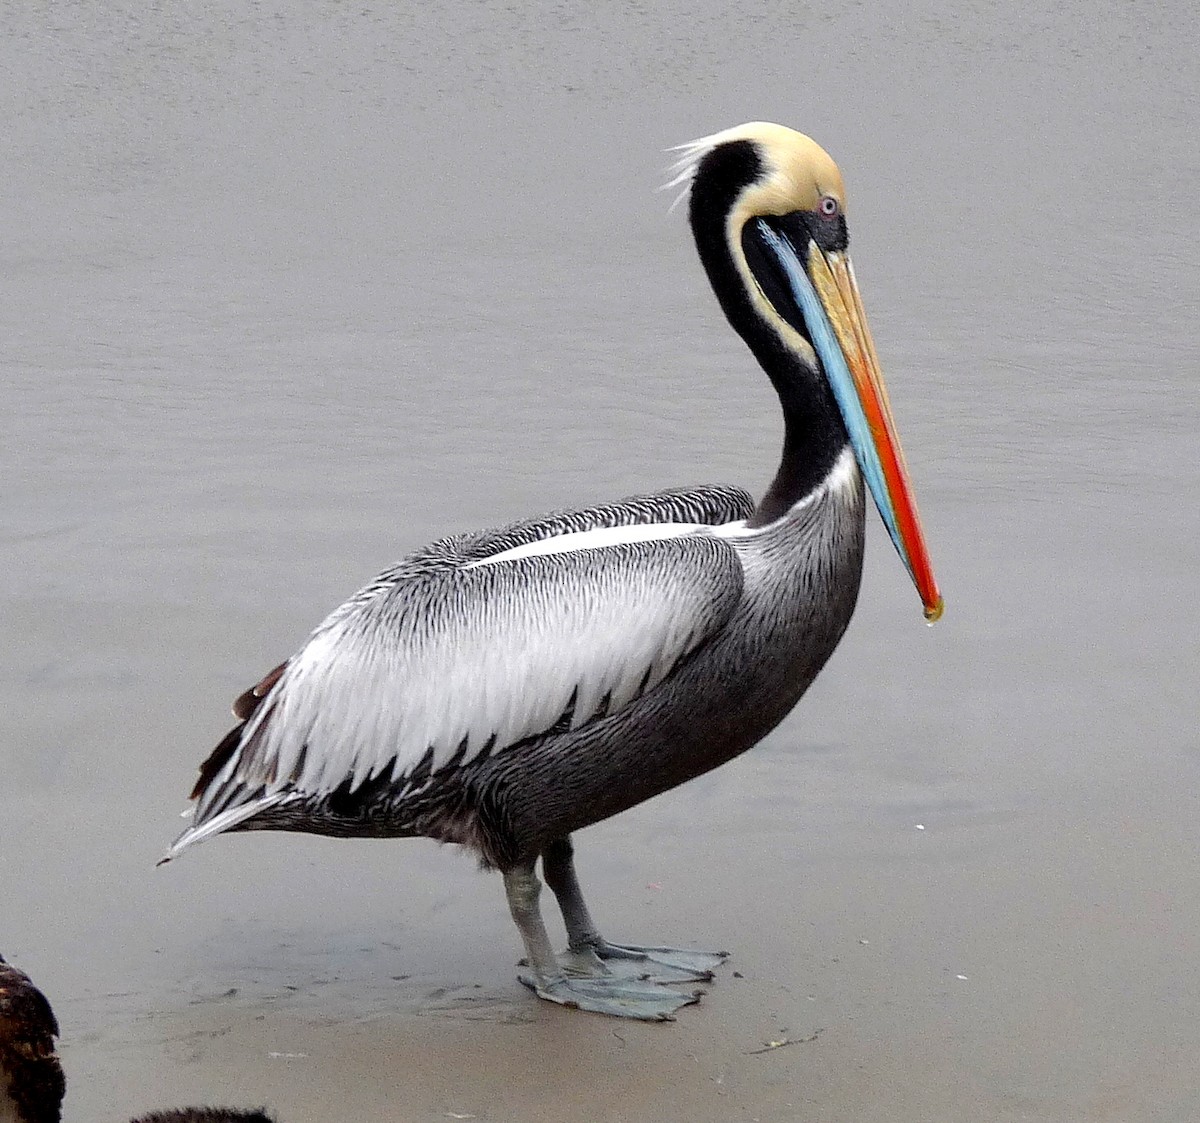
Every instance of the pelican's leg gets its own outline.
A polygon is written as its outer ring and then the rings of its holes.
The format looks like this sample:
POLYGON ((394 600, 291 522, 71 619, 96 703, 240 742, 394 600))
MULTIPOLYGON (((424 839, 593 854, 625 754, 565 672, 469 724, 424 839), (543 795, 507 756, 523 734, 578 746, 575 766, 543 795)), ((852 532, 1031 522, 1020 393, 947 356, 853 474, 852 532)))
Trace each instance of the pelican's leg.
POLYGON ((567 1006, 609 1015, 646 1020, 672 1020, 675 1010, 699 1000, 699 992, 681 993, 651 982, 633 980, 606 973, 595 976, 578 977, 565 975, 553 950, 542 919, 538 903, 541 886, 531 862, 504 873, 505 888, 511 913, 520 931, 527 953, 530 970, 519 974, 520 981, 535 990, 539 997, 567 1006))
POLYGON ((611 944, 601 936, 584 900, 574 868, 572 842, 566 837, 554 842, 543 851, 543 868, 546 880, 557 898, 568 934, 569 950, 563 961, 568 971, 582 968, 590 960, 599 959, 611 971, 659 982, 710 981, 714 971, 728 956, 729 952, 711 952, 677 948, 611 944))

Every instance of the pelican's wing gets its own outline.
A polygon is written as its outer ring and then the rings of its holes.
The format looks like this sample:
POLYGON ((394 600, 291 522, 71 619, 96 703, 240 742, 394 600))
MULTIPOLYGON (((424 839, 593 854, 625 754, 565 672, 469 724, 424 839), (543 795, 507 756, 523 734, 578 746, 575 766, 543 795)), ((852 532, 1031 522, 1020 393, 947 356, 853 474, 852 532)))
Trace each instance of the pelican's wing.
MULTIPOLYGON (((697 509, 678 510, 674 492, 668 523, 581 519, 586 512, 548 517, 567 521, 545 533, 547 520, 439 542, 373 582, 331 614, 296 655, 238 701, 248 719, 219 746, 201 773, 195 821, 170 852, 235 825, 262 809, 298 795, 317 797, 384 776, 401 790, 415 791, 444 768, 462 766, 554 728, 575 728, 612 714, 661 682, 677 665, 723 625, 741 595, 743 571, 729 543, 708 533, 708 523, 673 521, 697 509)), ((704 513, 744 515, 748 501, 736 496, 704 513)))

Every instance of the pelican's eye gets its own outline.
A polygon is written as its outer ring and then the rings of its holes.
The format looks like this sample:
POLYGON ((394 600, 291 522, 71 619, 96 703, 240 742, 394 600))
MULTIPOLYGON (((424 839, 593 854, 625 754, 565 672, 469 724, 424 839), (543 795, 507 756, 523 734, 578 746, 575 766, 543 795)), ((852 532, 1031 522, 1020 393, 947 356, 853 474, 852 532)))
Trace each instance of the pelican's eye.
POLYGON ((839 212, 838 200, 830 196, 823 196, 819 203, 819 211, 821 215, 827 218, 835 217, 839 212))

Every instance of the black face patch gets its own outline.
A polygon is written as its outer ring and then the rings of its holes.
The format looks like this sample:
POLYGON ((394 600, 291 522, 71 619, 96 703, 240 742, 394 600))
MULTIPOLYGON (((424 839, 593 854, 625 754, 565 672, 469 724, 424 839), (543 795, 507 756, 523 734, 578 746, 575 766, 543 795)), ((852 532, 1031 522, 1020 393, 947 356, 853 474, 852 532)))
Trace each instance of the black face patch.
POLYGON ((792 244, 801 266, 805 267, 805 255, 809 240, 807 233, 794 229, 790 232, 782 228, 778 219, 761 218, 748 221, 742 231, 742 244, 749 268, 768 300, 782 318, 811 344, 811 334, 793 295, 791 284, 775 251, 768 246, 762 227, 766 224, 779 236, 792 244))
POLYGON ((813 242, 824 252, 844 251, 849 244, 845 219, 841 214, 827 215, 819 212, 797 211, 782 216, 767 216, 749 221, 742 230, 742 242, 748 265, 768 299, 779 314, 811 344, 811 335, 798 307, 785 272, 774 251, 769 248, 763 235, 762 224, 791 245, 801 266, 807 272, 808 243, 813 242))
POLYGON ((817 211, 797 211, 781 216, 773 216, 765 219, 777 232, 788 237, 801 253, 810 240, 825 252, 845 251, 848 247, 848 232, 845 217, 839 212, 831 216, 817 211))

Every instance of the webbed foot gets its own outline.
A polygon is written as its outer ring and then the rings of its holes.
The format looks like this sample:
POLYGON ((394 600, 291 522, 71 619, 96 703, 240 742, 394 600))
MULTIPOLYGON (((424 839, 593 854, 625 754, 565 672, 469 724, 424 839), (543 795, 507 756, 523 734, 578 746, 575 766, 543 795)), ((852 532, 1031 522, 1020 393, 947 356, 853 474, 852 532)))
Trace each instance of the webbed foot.
POLYGON ((561 977, 546 981, 540 980, 533 970, 519 971, 520 982, 534 990, 539 997, 565 1006, 606 1015, 649 1021, 673 1021, 675 1012, 681 1008, 699 1001, 701 991, 677 991, 651 981, 623 978, 613 974, 561 977))
POLYGON ((659 982, 712 981, 715 969, 722 965, 731 953, 723 951, 716 952, 659 946, 618 945, 602 939, 589 945, 592 951, 614 975, 635 973, 636 977, 659 982))

